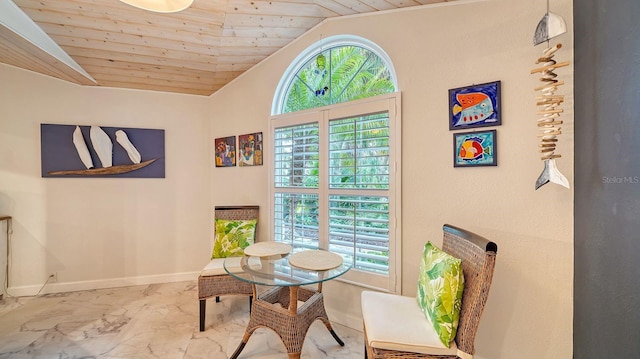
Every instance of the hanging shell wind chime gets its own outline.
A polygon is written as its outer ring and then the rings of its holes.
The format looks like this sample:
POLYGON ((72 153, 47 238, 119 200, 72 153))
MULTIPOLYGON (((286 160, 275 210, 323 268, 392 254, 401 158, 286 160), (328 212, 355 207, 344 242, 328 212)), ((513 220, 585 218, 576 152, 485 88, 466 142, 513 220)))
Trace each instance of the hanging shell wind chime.
MULTIPOLYGON (((560 126, 564 122, 559 118, 563 110, 560 105, 564 102, 564 95, 557 95, 556 92, 560 86, 564 85, 564 81, 557 80, 555 69, 569 65, 569 61, 559 63, 554 59, 554 55, 563 46, 559 43, 554 46, 547 46, 535 63, 540 66, 531 70, 531 74, 541 73, 540 81, 544 83, 533 90, 541 92, 536 98, 536 104, 539 108, 537 114, 541 116, 537 121, 539 144, 539 152, 544 163, 543 171, 536 181, 535 190, 550 182, 569 188, 569 182, 557 167, 555 159, 562 156, 556 152, 558 137, 562 132, 560 126)), ((563 19, 559 15, 547 12, 537 26, 533 41, 535 45, 547 42, 551 39, 566 32, 566 25, 563 19)))

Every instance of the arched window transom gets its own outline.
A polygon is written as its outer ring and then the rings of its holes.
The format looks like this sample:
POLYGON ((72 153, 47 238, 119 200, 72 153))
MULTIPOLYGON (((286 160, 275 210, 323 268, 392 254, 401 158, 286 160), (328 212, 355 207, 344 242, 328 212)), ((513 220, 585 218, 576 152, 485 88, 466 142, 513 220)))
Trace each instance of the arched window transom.
POLYGON ((365 39, 353 36, 336 36, 318 42, 300 55, 291 65, 283 77, 276 93, 274 104, 273 114, 279 114, 326 106, 379 95, 395 92, 397 87, 394 72, 388 57, 383 50, 365 39))

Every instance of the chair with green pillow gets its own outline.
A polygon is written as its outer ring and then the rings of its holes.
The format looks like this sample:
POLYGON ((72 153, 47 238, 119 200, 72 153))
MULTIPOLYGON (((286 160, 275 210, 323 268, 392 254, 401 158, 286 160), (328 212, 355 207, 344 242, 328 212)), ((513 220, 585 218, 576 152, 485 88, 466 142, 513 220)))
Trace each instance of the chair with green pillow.
POLYGON ((231 277, 226 271, 223 264, 226 257, 235 257, 237 263, 232 270, 243 271, 240 267, 240 260, 243 255, 243 250, 249 245, 254 243, 256 236, 259 206, 216 206, 214 217, 215 223, 214 240, 210 263, 201 271, 198 280, 198 292, 200 313, 199 318, 199 331, 205 331, 206 299, 214 297, 218 303, 221 295, 244 295, 249 296, 249 305, 251 308, 252 288, 250 284, 231 277))
POLYGON ((411 297, 371 291, 362 292, 361 301, 365 339, 365 358, 371 359, 390 358, 406 358, 471 359, 475 353, 474 342, 480 319, 486 303, 493 276, 497 247, 495 243, 468 231, 448 225, 443 225, 444 237, 441 250, 430 242, 425 243, 421 264, 416 297, 411 297))

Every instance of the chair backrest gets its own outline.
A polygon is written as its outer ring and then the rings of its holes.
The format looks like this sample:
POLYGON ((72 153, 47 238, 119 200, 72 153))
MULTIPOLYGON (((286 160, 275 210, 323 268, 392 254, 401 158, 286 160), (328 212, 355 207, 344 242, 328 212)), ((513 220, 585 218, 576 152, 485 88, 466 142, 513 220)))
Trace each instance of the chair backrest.
POLYGON ((462 260, 462 268, 465 281, 458 327, 455 341, 458 349, 472 355, 475 353, 474 342, 481 315, 485 306, 492 280, 497 250, 497 244, 475 234, 453 226, 447 224, 443 225, 444 235, 442 250, 462 260))
MULTIPOLYGON (((259 206, 251 205, 247 205, 243 206, 215 206, 214 211, 214 219, 240 220, 249 220, 254 219, 258 220, 259 216, 259 206)), ((254 239, 257 238, 257 233, 258 229, 256 225, 256 229, 254 233, 254 239)))

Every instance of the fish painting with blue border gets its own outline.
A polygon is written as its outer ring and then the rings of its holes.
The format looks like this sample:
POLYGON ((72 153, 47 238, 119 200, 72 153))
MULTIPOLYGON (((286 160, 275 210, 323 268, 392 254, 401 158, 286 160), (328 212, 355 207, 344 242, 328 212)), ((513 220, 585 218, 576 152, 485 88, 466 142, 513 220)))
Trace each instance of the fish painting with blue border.
POLYGON ((496 130, 490 130, 490 131, 458 133, 454 134, 454 167, 490 166, 497 166, 496 139, 496 130))
POLYGON ((449 120, 449 128, 450 130, 501 125, 500 91, 501 81, 487 83, 458 88, 449 90, 449 105, 450 109, 449 120))

